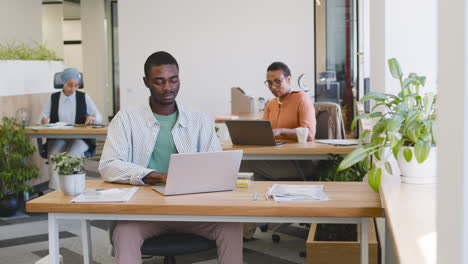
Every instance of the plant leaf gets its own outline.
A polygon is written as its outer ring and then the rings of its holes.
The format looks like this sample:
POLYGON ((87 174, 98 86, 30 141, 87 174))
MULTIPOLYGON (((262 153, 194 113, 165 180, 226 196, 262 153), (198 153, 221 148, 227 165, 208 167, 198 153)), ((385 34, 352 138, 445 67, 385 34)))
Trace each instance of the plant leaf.
POLYGON ((375 192, 379 192, 380 183, 381 179, 382 170, 379 168, 374 164, 368 174, 368 182, 371 187, 375 192))
POLYGON ((387 171, 390 175, 393 175, 391 164, 387 161, 385 163, 385 167, 387 171))
POLYGON ((396 79, 401 80, 402 78, 403 72, 402 74, 401 68, 397 59, 396 58, 392 58, 388 60, 388 64, 392 77, 396 79))
POLYGON ((403 153, 404 157, 407 162, 411 162, 412 158, 412 152, 410 148, 404 148, 403 153))
POLYGON ((337 170, 337 171, 341 171, 352 166, 353 165, 361 161, 367 157, 369 156, 370 150, 370 149, 363 147, 359 147, 352 152, 347 155, 341 162, 337 170))
POLYGON ((404 142, 404 140, 402 139, 398 141, 396 145, 392 148, 393 156, 394 154, 395 159, 398 159, 398 155, 402 146, 403 146, 404 142))
POLYGON ((383 93, 375 92, 371 92, 365 95, 364 95, 360 101, 365 102, 363 101, 374 100, 379 102, 383 102, 387 99, 387 95, 383 93))
POLYGON ((420 163, 424 162, 427 158, 429 154, 431 146, 430 142, 422 141, 424 140, 419 140, 415 145, 415 149, 414 147, 416 159, 418 163, 420 163))

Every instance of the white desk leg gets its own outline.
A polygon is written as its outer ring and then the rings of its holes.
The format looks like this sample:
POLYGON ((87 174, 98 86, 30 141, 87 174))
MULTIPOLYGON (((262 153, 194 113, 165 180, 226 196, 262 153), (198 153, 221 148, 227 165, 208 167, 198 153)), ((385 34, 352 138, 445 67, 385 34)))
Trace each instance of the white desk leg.
POLYGON ((84 264, 91 264, 92 262, 92 249, 90 229, 90 221, 88 220, 83 220, 85 219, 81 220, 82 238, 83 248, 83 252, 84 264))
POLYGON ((59 228, 57 219, 55 214, 53 213, 49 213, 48 216, 49 239, 49 258, 50 264, 60 264, 59 259, 59 228))
POLYGON ((361 247, 360 256, 361 264, 368 264, 369 262, 368 255, 369 257, 368 249, 369 245, 368 236, 368 223, 369 219, 367 218, 361 218, 361 232, 360 234, 361 238, 361 242, 360 249, 361 247))
POLYGON ((385 247, 383 251, 384 253, 385 260, 384 264, 391 264, 398 263, 394 251, 394 247, 391 233, 390 232, 388 224, 387 219, 385 219, 385 243, 384 247, 385 247))

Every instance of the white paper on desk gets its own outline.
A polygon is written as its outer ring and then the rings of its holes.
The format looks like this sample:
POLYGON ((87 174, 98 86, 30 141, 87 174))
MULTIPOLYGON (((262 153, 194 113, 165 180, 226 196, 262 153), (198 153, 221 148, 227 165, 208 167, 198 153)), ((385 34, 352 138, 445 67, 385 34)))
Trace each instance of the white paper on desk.
POLYGON ((322 201, 331 200, 326 194, 322 192, 322 194, 320 198, 318 199, 308 196, 273 196, 274 201, 277 202, 281 203, 286 202, 305 202, 318 201, 322 201))
POLYGON ((317 201, 330 200, 329 198, 323 191, 324 185, 297 185, 279 184, 275 184, 269 189, 268 195, 273 197, 276 202, 289 202, 312 201, 317 201))
POLYGON ((356 145, 358 144, 358 140, 354 140, 336 139, 327 139, 325 140, 316 140, 317 143, 320 143, 334 145, 342 145, 346 146, 351 145, 356 145))
POLYGON ((75 198, 70 202, 77 203, 94 203, 117 202, 125 202, 129 200, 135 193, 138 189, 138 187, 133 187, 131 188, 123 188, 101 189, 87 189, 81 194, 75 198))

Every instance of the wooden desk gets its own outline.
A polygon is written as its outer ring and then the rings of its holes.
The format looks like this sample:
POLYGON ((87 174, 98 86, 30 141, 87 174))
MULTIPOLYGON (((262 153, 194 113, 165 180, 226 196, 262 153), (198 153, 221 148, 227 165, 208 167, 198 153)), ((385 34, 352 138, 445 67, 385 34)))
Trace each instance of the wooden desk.
POLYGON ((233 120, 262 120, 263 114, 263 112, 259 113, 260 112, 255 112, 253 113, 233 113, 226 115, 221 115, 216 117, 215 119, 215 123, 223 123, 227 120, 232 120, 230 119, 226 119, 222 117, 235 116, 239 116, 239 118, 233 120))
POLYGON ((94 125, 90 125, 85 127, 77 127, 55 128, 28 129, 25 129, 25 134, 32 138, 46 138, 44 137, 51 138, 106 138, 107 134, 108 126, 101 128, 93 128, 94 125))
MULTIPOLYGON (((325 182, 321 183, 289 182, 280 182, 292 184, 325 184, 325 190, 331 201, 292 203, 278 203, 264 198, 265 192, 274 182, 256 182, 251 188, 239 188, 231 192, 224 192, 184 195, 164 197, 152 190, 150 186, 141 186, 131 200, 125 203, 69 203, 74 196, 64 196, 60 189, 28 202, 25 209, 29 212, 49 212, 48 220, 49 230, 49 251, 51 258, 51 263, 58 263, 59 249, 59 232, 58 219, 81 219, 84 263, 91 263, 91 245, 89 220, 124 220, 147 221, 185 221, 250 222, 333 223, 356 223, 361 224, 361 263, 368 263, 368 218, 382 217, 382 210, 379 195, 371 190, 368 184, 363 182, 325 182), (259 200, 253 202, 252 197, 256 191, 259 195, 259 200)), ((100 181, 87 181, 87 188, 113 188, 127 186, 107 183, 100 181)))
POLYGON ((418 263, 435 264, 437 259, 437 239, 436 216, 436 184, 408 184, 400 182, 400 177, 392 177, 387 176, 382 178, 380 193, 385 213, 386 226, 385 235, 385 253, 386 263, 418 263))
POLYGON ((344 146, 336 146, 327 144, 317 143, 313 141, 302 144, 292 141, 282 145, 276 146, 266 146, 244 145, 234 145, 229 141, 223 141, 222 146, 223 150, 243 150, 243 160, 326 160, 329 154, 333 154, 344 155, 349 153, 356 149, 358 145, 344 146))

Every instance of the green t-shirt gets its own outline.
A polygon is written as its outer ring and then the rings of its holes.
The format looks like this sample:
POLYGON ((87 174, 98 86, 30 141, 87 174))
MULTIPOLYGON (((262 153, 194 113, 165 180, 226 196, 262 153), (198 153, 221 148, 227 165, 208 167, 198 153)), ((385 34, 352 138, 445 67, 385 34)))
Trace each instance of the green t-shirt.
POLYGON ((173 127, 177 120, 178 112, 173 113, 173 114, 166 116, 153 113, 154 116, 159 123, 160 124, 160 128, 154 148, 154 149, 151 155, 149 163, 147 167, 161 173, 167 173, 171 154, 178 153, 174 143, 173 137, 171 132, 173 127))

